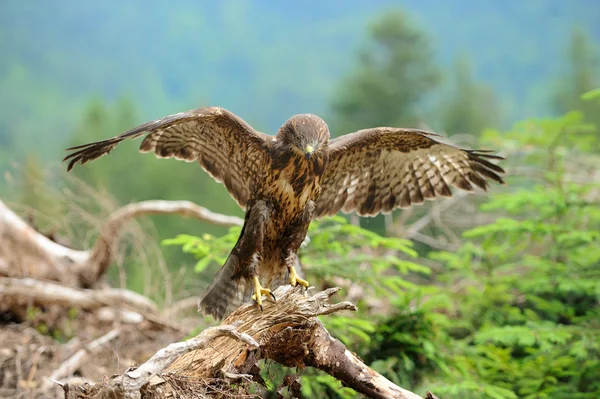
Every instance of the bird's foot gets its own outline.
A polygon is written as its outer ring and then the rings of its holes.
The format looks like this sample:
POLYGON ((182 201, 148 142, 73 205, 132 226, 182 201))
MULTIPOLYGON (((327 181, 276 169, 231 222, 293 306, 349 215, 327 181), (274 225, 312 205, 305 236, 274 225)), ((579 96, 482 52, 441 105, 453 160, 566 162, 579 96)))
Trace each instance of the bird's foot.
POLYGON ((259 281, 258 276, 253 276, 254 282, 254 293, 252 296, 252 300, 258 305, 262 312, 263 309, 262 304, 262 295, 266 295, 270 296, 273 300, 274 301, 276 301, 275 295, 272 293, 270 289, 262 287, 262 286, 259 281))
POLYGON ((289 267, 289 281, 292 286, 297 286, 298 284, 306 288, 308 288, 309 284, 307 281, 299 277, 293 266, 289 267))

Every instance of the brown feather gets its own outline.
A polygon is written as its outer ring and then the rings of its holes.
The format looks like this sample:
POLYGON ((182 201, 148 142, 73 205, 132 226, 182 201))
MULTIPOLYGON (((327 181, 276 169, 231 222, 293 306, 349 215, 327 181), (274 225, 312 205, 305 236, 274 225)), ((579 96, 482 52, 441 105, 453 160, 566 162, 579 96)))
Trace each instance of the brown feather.
POLYGON ((214 179, 225 184, 226 188, 242 208, 246 206, 256 182, 263 178, 268 157, 267 144, 272 140, 270 136, 257 132, 239 117, 224 109, 217 107, 207 107, 176 114, 143 124, 114 138, 69 148, 70 153, 63 160, 69 160, 68 171, 77 163, 83 164, 107 154, 121 141, 146 135, 140 145, 140 153, 153 152, 160 158, 174 158, 191 162, 197 160, 214 179))
POLYGON ((345 212, 356 211, 359 215, 371 216, 381 212, 389 212, 397 208, 403 208, 442 196, 448 197, 452 195, 450 185, 466 191, 474 191, 473 185, 485 190, 488 184, 487 178, 500 183, 505 183, 500 175, 505 172, 502 168, 488 161, 504 159, 485 150, 464 150, 435 140, 436 134, 420 130, 383 127, 363 130, 331 140, 329 145, 330 151, 329 165, 323 177, 320 197, 317 202, 315 217, 336 214, 340 209, 345 212))
POLYGON ((83 164, 107 154, 123 140, 144 136, 140 146, 140 152, 152 152, 159 158, 174 158, 190 162, 197 161, 215 180, 222 182, 239 205, 248 208, 240 237, 222 269, 218 273, 199 306, 203 312, 221 318, 242 302, 249 300, 253 287, 246 282, 256 275, 265 286, 273 289, 287 279, 287 268, 292 262, 300 273, 300 266, 297 253, 313 217, 336 214, 339 210, 370 216, 419 203, 441 196, 451 196, 450 185, 469 191, 475 186, 486 189, 487 179, 502 183, 503 169, 488 160, 503 159, 486 151, 464 150, 435 141, 436 134, 419 130, 391 128, 377 128, 364 130, 329 141, 329 131, 325 122, 317 116, 308 114, 294 116, 285 123, 274 138, 257 132, 241 119, 230 112, 218 107, 208 107, 172 115, 141 125, 114 138, 70 148, 71 153, 65 157, 69 170, 77 163, 83 164))

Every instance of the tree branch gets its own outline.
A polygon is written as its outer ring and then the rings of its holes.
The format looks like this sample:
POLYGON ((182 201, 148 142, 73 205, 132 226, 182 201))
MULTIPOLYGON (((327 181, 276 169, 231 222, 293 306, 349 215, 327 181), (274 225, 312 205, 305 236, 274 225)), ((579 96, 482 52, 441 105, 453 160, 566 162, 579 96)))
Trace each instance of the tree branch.
POLYGON ((242 305, 225 320, 222 326, 206 329, 200 335, 187 341, 170 345, 157 353, 143 365, 114 378, 98 388, 83 390, 86 397, 99 399, 108 397, 121 398, 211 397, 222 395, 233 380, 252 378, 255 382, 260 380, 257 363, 262 359, 271 359, 285 366, 298 368, 315 367, 333 376, 346 385, 371 398, 404 399, 423 399, 418 395, 397 386, 370 368, 356 355, 351 352, 338 340, 332 337, 317 316, 345 310, 357 310, 349 301, 330 305, 327 300, 340 289, 332 288, 309 296, 301 289, 283 285, 274 292, 278 302, 264 302, 262 312, 253 304, 242 305))
POLYGON ((72 287, 93 287, 110 266, 122 227, 131 219, 150 214, 178 214, 222 226, 241 226, 244 221, 240 218, 216 213, 188 201, 145 201, 124 206, 113 213, 101 230, 99 238, 91 250, 75 250, 56 243, 34 229, 19 217, 0 200, 0 276, 17 277, 32 277, 40 279, 57 281, 72 287))
POLYGON ((433 222, 435 217, 434 212, 436 212, 439 214, 447 210, 461 201, 467 194, 461 191, 456 193, 450 198, 444 200, 433 204, 431 210, 419 219, 413 223, 411 225, 401 236, 404 238, 409 239, 413 238, 415 234, 417 234, 431 223, 433 222))
POLYGON ((86 263, 89 255, 84 251, 78 251, 62 246, 36 231, 18 216, 0 200, 0 261, 0 275, 21 277, 29 276, 62 282, 67 285, 73 286, 78 284, 77 276, 70 271, 71 265, 86 263))
POLYGON ((157 307, 155 303, 146 297, 131 291, 120 289, 103 289, 97 290, 70 288, 57 283, 29 278, 0 278, 0 299, 5 303, 9 301, 16 301, 25 299, 41 305, 56 304, 71 306, 86 309, 93 309, 105 306, 111 306, 119 308, 123 306, 141 312, 157 313, 157 307))
POLYGON ((178 358, 193 350, 203 349, 216 338, 223 336, 232 338, 251 347, 257 348, 259 345, 252 337, 247 334, 239 332, 234 326, 226 325, 217 326, 206 329, 199 335, 186 341, 172 344, 160 350, 145 363, 132 371, 126 372, 122 381, 123 385, 126 390, 131 390, 138 391, 154 376, 162 372, 178 358))
POLYGON ((97 265, 86 278, 89 282, 95 282, 101 276, 102 276, 110 265, 113 251, 118 241, 120 231, 123 225, 132 219, 141 216, 160 214, 178 214, 185 217, 190 217, 217 225, 226 227, 243 225, 243 219, 238 217, 225 215, 216 213, 189 201, 178 201, 150 200, 130 204, 122 207, 113 213, 100 231, 100 235, 89 256, 92 264, 97 265))
POLYGON ((154 324, 180 331, 180 326, 159 314, 157 305, 151 300, 146 297, 129 290, 108 288, 95 290, 89 289, 70 288, 55 282, 38 280, 31 278, 16 278, 0 277, 0 302, 3 308, 16 305, 16 309, 25 309, 26 305, 33 303, 39 306, 58 305, 89 310, 97 310, 99 318, 105 321, 117 320, 128 323, 136 324, 146 320, 154 324))

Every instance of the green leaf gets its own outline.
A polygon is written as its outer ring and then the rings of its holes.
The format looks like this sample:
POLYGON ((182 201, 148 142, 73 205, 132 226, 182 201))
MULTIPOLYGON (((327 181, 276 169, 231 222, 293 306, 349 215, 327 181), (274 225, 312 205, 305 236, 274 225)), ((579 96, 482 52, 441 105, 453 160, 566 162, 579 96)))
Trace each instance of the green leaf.
POLYGON ((596 99, 600 99, 600 88, 598 88, 584 93, 581 95, 581 99, 588 101, 596 99))

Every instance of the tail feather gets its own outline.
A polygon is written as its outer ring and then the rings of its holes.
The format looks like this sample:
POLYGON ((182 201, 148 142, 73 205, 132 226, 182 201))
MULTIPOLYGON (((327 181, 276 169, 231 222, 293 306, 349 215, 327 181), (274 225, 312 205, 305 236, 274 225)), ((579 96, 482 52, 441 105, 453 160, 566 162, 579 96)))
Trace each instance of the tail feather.
POLYGON ((211 284, 200 301, 198 307, 199 312, 205 315, 210 315, 219 320, 223 318, 243 303, 245 294, 249 287, 244 279, 234 279, 234 273, 237 267, 239 261, 236 255, 230 254, 226 261, 214 278, 211 284))

